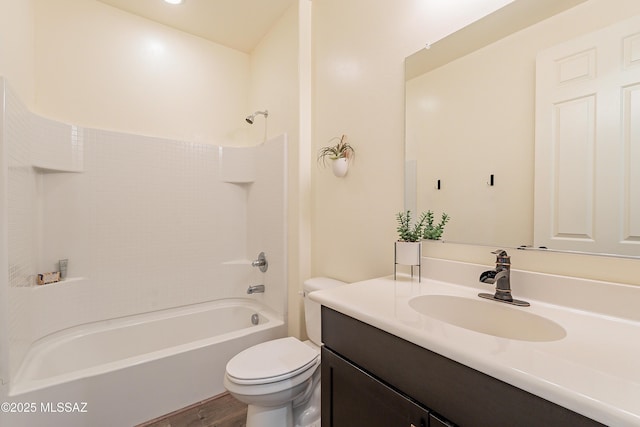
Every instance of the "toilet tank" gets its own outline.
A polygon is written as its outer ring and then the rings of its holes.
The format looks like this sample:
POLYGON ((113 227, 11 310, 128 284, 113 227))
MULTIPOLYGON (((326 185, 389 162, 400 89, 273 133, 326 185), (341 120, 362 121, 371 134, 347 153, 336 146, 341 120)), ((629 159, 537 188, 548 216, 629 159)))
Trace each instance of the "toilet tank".
POLYGON ((344 282, 333 279, 324 277, 318 277, 306 280, 303 285, 304 304, 306 328, 307 334, 310 340, 320 347, 321 343, 321 305, 313 301, 309 298, 309 293, 314 291, 332 288, 347 284, 344 282))

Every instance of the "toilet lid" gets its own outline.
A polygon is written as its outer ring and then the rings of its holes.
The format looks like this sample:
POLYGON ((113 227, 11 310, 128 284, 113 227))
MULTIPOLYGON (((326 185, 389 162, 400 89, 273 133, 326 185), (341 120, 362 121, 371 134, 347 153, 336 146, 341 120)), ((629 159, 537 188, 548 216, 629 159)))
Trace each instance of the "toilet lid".
POLYGON ((235 382, 239 384, 261 384, 275 382, 290 378, 316 365, 319 359, 319 353, 312 348, 293 337, 288 337, 262 343, 249 348, 239 353, 230 360, 226 367, 227 375, 235 382))

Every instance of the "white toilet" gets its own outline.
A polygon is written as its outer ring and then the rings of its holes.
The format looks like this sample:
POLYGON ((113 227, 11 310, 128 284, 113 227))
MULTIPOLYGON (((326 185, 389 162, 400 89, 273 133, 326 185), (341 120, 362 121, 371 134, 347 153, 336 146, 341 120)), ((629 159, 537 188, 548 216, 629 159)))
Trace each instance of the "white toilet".
POLYGON ((227 363, 224 381, 225 388, 235 397, 248 405, 247 427, 320 427, 320 356, 321 332, 320 305, 310 300, 307 295, 314 291, 343 285, 346 283, 327 278, 313 278, 304 282, 304 302, 307 334, 311 340, 303 342, 293 337, 278 339, 255 345, 239 353, 227 363))

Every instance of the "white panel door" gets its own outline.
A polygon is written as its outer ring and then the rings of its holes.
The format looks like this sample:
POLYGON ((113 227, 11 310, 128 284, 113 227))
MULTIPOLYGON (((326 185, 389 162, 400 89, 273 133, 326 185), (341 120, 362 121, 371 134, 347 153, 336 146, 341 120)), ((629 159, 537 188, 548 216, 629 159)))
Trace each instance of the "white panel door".
POLYGON ((540 52, 537 59, 536 82, 536 123, 534 245, 557 249, 632 255, 640 255, 640 16, 633 18, 540 52))

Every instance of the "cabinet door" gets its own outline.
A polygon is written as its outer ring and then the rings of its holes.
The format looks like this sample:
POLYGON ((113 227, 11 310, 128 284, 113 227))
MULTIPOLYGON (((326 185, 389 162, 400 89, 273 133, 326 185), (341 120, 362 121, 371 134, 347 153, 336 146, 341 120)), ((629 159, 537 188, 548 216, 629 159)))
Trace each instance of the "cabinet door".
POLYGON ((329 350, 322 348, 322 427, 352 427, 356 426, 377 427, 427 427, 429 422, 429 411, 384 384, 329 350))
POLYGON ((429 427, 454 427, 454 424, 451 423, 433 414, 430 414, 430 416, 429 421, 430 419, 429 427))

